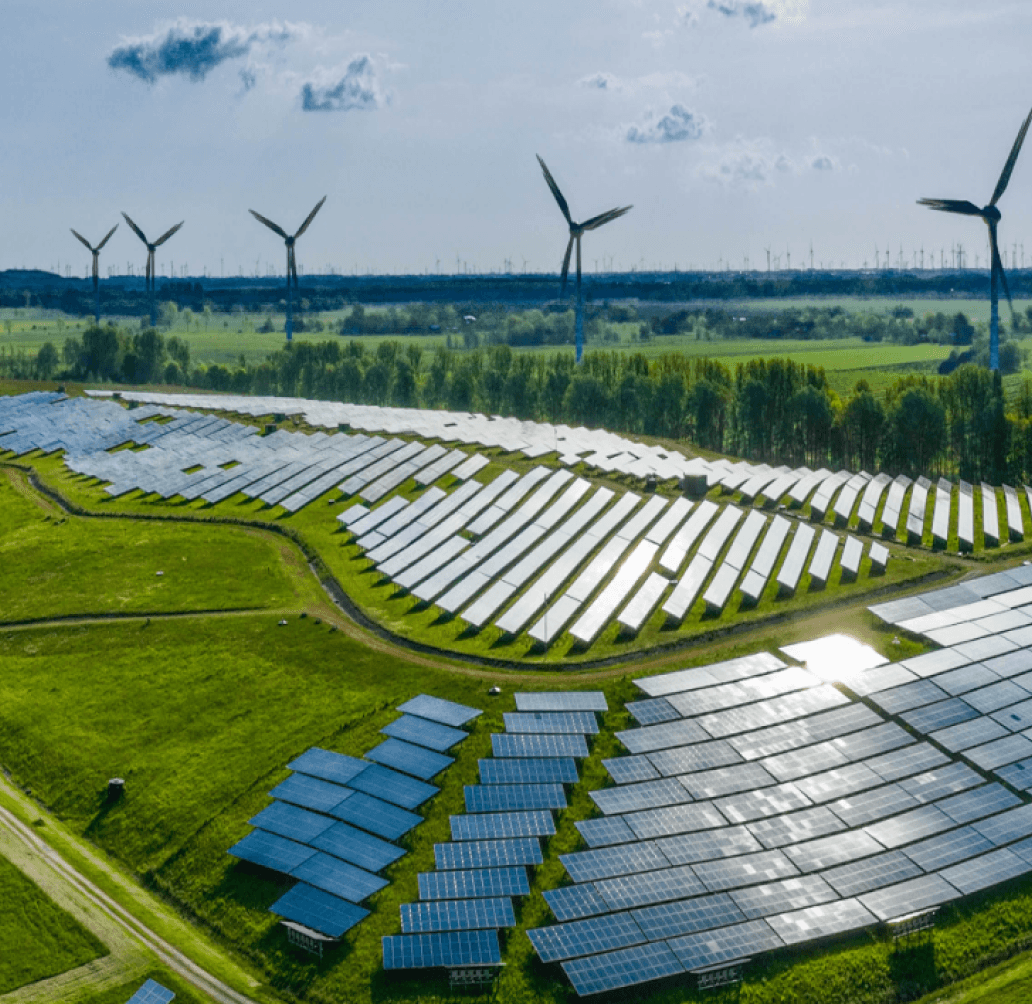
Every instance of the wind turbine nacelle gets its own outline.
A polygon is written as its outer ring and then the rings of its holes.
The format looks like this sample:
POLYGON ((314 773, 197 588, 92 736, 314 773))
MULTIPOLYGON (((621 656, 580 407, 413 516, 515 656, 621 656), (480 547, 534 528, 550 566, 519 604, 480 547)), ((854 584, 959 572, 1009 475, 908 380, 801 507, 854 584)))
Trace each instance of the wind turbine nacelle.
POLYGON ((998 208, 994 205, 988 205, 982 209, 982 217, 988 222, 998 222, 1001 220, 1002 216, 998 208))

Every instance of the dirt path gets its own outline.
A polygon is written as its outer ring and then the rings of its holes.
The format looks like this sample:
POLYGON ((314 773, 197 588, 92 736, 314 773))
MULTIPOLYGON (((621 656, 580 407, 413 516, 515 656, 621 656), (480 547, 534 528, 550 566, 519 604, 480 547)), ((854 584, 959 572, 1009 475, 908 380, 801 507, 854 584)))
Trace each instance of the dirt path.
MULTIPOLYGON (((252 999, 236 991, 198 965, 143 923, 71 865, 52 847, 4 805, 0 805, 0 851, 41 886, 54 901, 96 934, 112 950, 110 955, 64 974, 28 986, 1 997, 2 1002, 52 1001, 66 999, 72 989, 89 985, 91 989, 119 983, 132 978, 134 972, 143 972, 155 957, 218 1004, 256 1004, 252 999)), ((0 790, 17 801, 20 795, 4 778, 0 777, 0 790)), ((94 857, 90 863, 107 868, 99 858, 94 857)))

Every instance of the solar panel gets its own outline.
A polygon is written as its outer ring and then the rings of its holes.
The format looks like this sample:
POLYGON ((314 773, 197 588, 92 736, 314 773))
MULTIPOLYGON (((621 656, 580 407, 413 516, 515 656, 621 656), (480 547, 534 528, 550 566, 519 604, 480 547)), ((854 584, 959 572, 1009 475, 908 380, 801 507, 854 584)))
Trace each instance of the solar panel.
POLYGON ((543 891, 543 896, 558 921, 566 921, 609 912, 609 907, 590 884, 566 886, 543 891))
POLYGON ((423 900, 492 898, 496 897, 525 896, 530 894, 529 881, 525 867, 514 866, 497 868, 438 871, 418 874, 419 896, 423 900))
POLYGON ((312 848, 262 830, 254 830, 228 850, 230 854, 240 859, 280 872, 289 873, 317 852, 312 848))
POLYGON ((786 846, 844 830, 844 824, 823 805, 791 813, 753 821, 748 824, 748 828, 762 843, 765 848, 771 849, 786 846))
POLYGON ((996 846, 1006 844, 1025 836, 1032 832, 1032 805, 1026 805, 1002 812, 989 819, 973 823, 973 828, 996 846))
POLYGON ((380 800, 365 793, 355 792, 353 796, 334 808, 332 815, 341 820, 389 840, 395 840, 423 821, 421 816, 380 800))
POLYGON ((496 930, 474 930, 389 936, 382 939, 384 970, 432 968, 459 966, 484 966, 501 965, 501 954, 496 930))
POLYGON ((602 812, 608 815, 692 801, 692 796, 677 778, 664 778, 615 788, 602 789, 588 792, 602 812))
POLYGON ((660 942, 562 962, 562 967, 578 995, 582 996, 633 985, 684 972, 684 967, 665 943, 660 942))
POLYGON ((314 887, 346 900, 357 903, 389 884, 385 879, 324 853, 319 852, 312 855, 292 870, 291 875, 314 887))
POLYGON ((718 505, 707 499, 702 501, 688 520, 676 533, 659 559, 659 565, 671 573, 676 574, 689 550, 718 511, 718 505))
POLYGON ((500 734, 494 733, 491 737, 494 757, 518 757, 545 758, 562 757, 585 758, 589 755, 586 741, 582 735, 568 735, 500 734))
POLYGON ((166 988, 152 979, 147 979, 144 983, 133 995, 126 1004, 169 1004, 176 996, 174 992, 166 988))
POLYGON ((955 822, 935 805, 923 805, 907 812, 875 823, 866 827, 867 832, 887 848, 895 848, 954 827, 955 822))
POLYGON ((637 837, 621 816, 620 817, 600 818, 576 822, 575 825, 589 847, 596 847, 625 842, 634 841, 637 837))
POLYGON ((576 711, 593 712, 608 712, 608 705, 605 695, 600 691, 557 691, 555 692, 518 692, 514 694, 517 711, 522 712, 572 712, 576 711))
POLYGON ((397 707, 401 712, 454 727, 461 727, 482 714, 480 710, 428 695, 422 694, 397 707))
POLYGON ((969 894, 1032 871, 1032 865, 1008 849, 1000 849, 950 867, 941 872, 941 876, 964 894, 969 894))
POLYGON ((442 870, 489 868, 519 865, 540 865, 543 861, 539 838, 535 837, 522 837, 510 839, 456 842, 435 844, 435 866, 442 870))
POLYGON ((1032 753, 1032 741, 1022 735, 1011 735, 965 751, 965 756, 983 770, 991 770, 1015 761, 1028 758, 1032 753))
POLYGON ((367 763, 361 760, 315 747, 313 747, 296 759, 288 764, 289 768, 297 772, 341 785, 346 785, 356 776, 368 767, 367 763))
POLYGON ((616 914, 547 927, 527 930, 527 933, 542 962, 554 962, 643 943, 646 939, 642 932, 631 916, 627 914, 616 914))
POLYGON ((726 740, 718 740, 648 753, 647 758, 661 774, 669 776, 700 770, 710 769, 742 762, 743 756, 726 740))
POLYGON ((497 813, 484 813, 462 816, 451 816, 450 821, 452 839, 456 841, 496 839, 518 837, 552 836, 556 832, 551 812, 547 810, 526 811, 497 813))
POLYGON ((306 808, 325 813, 333 814, 335 810, 355 794, 352 790, 302 774, 293 774, 269 793, 273 797, 306 808))
POLYGON ((395 769, 424 780, 429 780, 454 762, 453 758, 392 738, 385 741, 365 754, 366 758, 382 765, 395 769))
POLYGON ((576 784, 579 778, 575 759, 567 758, 519 758, 483 759, 479 761, 480 780, 482 784, 576 784))
POLYGON ((825 528, 822 532, 808 570, 811 578, 820 582, 826 582, 829 577, 840 538, 825 528))
POLYGON ((652 841, 593 849, 560 856, 560 860, 574 882, 585 882, 671 867, 671 863, 652 841))
POLYGON ((818 875, 808 875, 795 878, 791 878, 732 891, 730 895, 745 916, 750 920, 829 902, 839 897, 818 875))
POLYGON ((512 733, 563 734, 597 734, 599 730, 595 713, 591 711, 563 711, 559 712, 506 712, 503 716, 506 731, 512 733))
POLYGON ((696 798, 714 798, 748 791, 777 783, 775 779, 757 761, 704 771, 695 772, 679 778, 679 782, 696 798))
POLYGON ((349 783, 351 788, 407 809, 414 809, 436 794, 440 790, 434 786, 374 762, 349 783))
POLYGON ((925 734, 977 717, 978 713, 973 707, 960 698, 951 699, 904 712, 901 716, 904 722, 916 730, 925 734))
POLYGON ((309 843, 334 824, 334 820, 324 815, 314 813, 285 802, 275 801, 249 820, 249 824, 265 831, 302 843, 309 843))
POLYGON ((730 926, 746 919, 727 892, 632 910, 630 914, 646 938, 651 941, 680 936, 698 931, 730 926))
POLYGON ((380 730, 382 734, 443 753, 467 737, 467 733, 460 729, 453 728, 410 715, 404 715, 380 730))
POLYGON ((379 871, 403 856, 406 852, 395 845, 342 822, 337 822, 312 840, 311 845, 333 856, 349 862, 371 872, 379 871))
POLYGON ((854 830, 812 840, 808 842, 785 847, 784 852, 787 858, 802 872, 818 871, 870 856, 879 852, 883 849, 871 836, 862 830, 854 830))
POLYGON ((885 781, 893 781, 943 765, 949 760, 943 753, 926 743, 920 743, 886 753, 866 761, 867 766, 876 773, 885 781))
POLYGON ((646 756, 623 756, 603 760, 602 764, 616 784, 625 784, 640 781, 650 780, 659 778, 659 773, 646 756))
POLYGON ((755 920, 722 928, 716 931, 693 934, 671 940, 667 943, 687 970, 691 970, 741 958, 782 947, 783 943, 781 939, 764 920, 755 920))
POLYGON ((780 588, 785 591, 791 593, 796 590, 800 578, 815 535, 815 529, 805 524, 798 524, 791 545, 776 578, 780 588))
POLYGON ((642 753, 661 749, 706 741, 711 737, 697 722, 682 719, 645 727, 617 732, 616 736, 631 753, 642 753))
POLYGON ((616 877, 600 880, 593 883, 596 891, 606 902, 613 911, 696 895, 707 891, 690 866, 685 865, 651 872, 616 877))
POLYGON ((705 885, 708 891, 715 892, 753 884, 758 881, 766 880, 770 881, 781 878, 798 875, 798 871, 780 850, 766 850, 733 858, 698 863, 692 866, 696 875, 705 885))
POLYGON ((544 809, 562 809, 568 807, 563 787, 559 784, 520 784, 514 785, 492 784, 490 785, 466 785, 464 791, 466 812, 473 813, 544 809))
POLYGON ((400 904, 401 931, 406 934, 462 930, 493 929, 515 927, 516 923, 511 898, 497 898, 448 900, 433 900, 425 902, 400 904))
POLYGON ((789 945, 832 935, 860 929, 876 923, 876 918, 856 899, 845 899, 832 903, 810 907, 768 918, 768 922, 784 943, 789 945))

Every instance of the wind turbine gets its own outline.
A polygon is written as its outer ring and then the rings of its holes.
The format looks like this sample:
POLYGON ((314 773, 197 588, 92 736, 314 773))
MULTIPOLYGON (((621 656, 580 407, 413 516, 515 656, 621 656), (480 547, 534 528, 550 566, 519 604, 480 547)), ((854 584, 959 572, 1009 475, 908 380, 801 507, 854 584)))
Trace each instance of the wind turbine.
POLYGON ((95 248, 91 245, 83 236, 73 229, 71 231, 75 237, 87 247, 92 252, 92 275, 95 304, 95 322, 99 327, 100 309, 99 284, 99 257, 100 251, 117 229, 117 223, 99 243, 95 248))
POLYGON ((583 327, 583 309, 581 279, 581 238, 584 232, 595 229, 626 214, 633 206, 629 206, 613 209, 580 223, 576 223, 572 220, 568 205, 542 158, 538 154, 537 158, 549 187, 569 227, 569 237, 561 272, 561 286, 560 299, 564 296, 573 245, 576 240, 576 312, 575 316, 576 346, 575 360, 577 364, 581 363, 583 355, 584 332, 583 327))
POLYGON ((149 242, 140 228, 129 217, 123 210, 122 214, 126 221, 148 249, 146 268, 146 287, 150 294, 150 327, 155 327, 157 322, 155 297, 156 287, 156 280, 154 256, 155 250, 164 243, 183 226, 183 221, 175 225, 153 243, 149 242))
POLYGON ((1032 119, 1031 110, 1019 131, 989 204, 981 208, 966 200, 932 199, 925 198, 918 200, 919 204, 940 211, 979 217, 986 223, 989 233, 991 256, 990 294, 991 300, 990 348, 990 371, 999 371, 999 329, 998 286, 1002 282, 1014 322, 1014 310, 998 248, 997 228, 1002 216, 996 205, 1006 189, 1032 119))
POLYGON ((287 341, 291 341, 293 329, 292 310, 292 294, 291 281, 293 277, 293 288, 298 289, 298 281, 295 254, 295 244, 298 238, 304 233, 326 200, 325 195, 315 206, 296 233, 291 236, 275 223, 253 210, 248 210, 257 220, 265 225, 284 239, 286 247, 286 269, 287 291, 286 321, 285 328, 287 341))

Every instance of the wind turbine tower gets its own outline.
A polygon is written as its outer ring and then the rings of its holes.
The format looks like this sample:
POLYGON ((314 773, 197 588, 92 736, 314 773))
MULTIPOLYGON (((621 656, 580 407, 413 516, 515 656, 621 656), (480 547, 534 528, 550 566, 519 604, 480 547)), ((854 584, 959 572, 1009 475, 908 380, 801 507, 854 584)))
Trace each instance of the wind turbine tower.
POLYGON ((918 203, 939 211, 979 217, 986 223, 989 233, 991 257, 990 294, 991 304, 990 341, 990 370, 999 371, 999 327, 998 288, 1001 283, 1009 303, 1014 323, 1014 311, 998 246, 997 229, 1002 216, 996 204, 1005 192, 1032 119, 1031 110, 1021 127, 1008 157, 989 204, 981 208, 966 200, 938 199, 920 199, 918 203))
POLYGON ((566 201, 547 167, 541 157, 537 157, 546 181, 569 227, 569 238, 562 266, 560 298, 564 297, 572 250, 576 241, 576 305, 575 322, 576 340, 575 361, 579 366, 583 357, 584 336, 581 276, 581 239, 584 232, 596 229, 626 214, 633 206, 627 206, 613 209, 580 223, 573 221, 566 201))
POLYGON ((99 280, 99 257, 100 251, 117 229, 117 223, 94 248, 83 236, 73 229, 71 231, 75 237, 87 247, 92 252, 92 276, 94 293, 95 315, 95 323, 99 327, 100 313, 99 280))
POLYGON ((146 287, 150 294, 150 327, 155 327, 157 322, 156 307, 156 274, 154 254, 156 249, 164 243, 183 226, 183 221, 175 225, 153 243, 148 241, 141 229, 123 211, 122 214, 124 218, 136 234, 146 246, 148 251, 146 266, 146 287))
POLYGON ((287 341, 292 341, 293 325, 293 305, 292 292, 298 290, 298 281, 295 251, 295 244, 298 239, 306 230, 327 199, 325 195, 316 205, 300 227, 294 234, 290 235, 275 223, 253 210, 248 210, 255 218, 284 239, 286 248, 286 279, 287 287, 285 332, 287 341))

